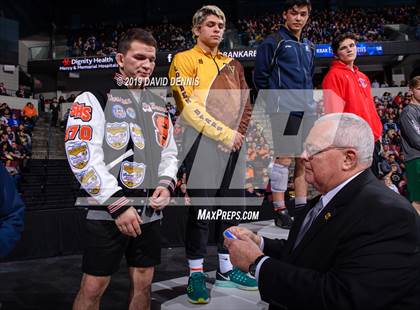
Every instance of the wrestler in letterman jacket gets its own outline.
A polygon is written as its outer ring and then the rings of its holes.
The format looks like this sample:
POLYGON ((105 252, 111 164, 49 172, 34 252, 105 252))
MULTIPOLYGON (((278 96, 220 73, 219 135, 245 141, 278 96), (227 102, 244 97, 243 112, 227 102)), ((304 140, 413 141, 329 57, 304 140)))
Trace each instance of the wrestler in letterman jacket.
POLYGON ((163 218, 161 212, 140 204, 147 202, 147 198, 157 186, 165 186, 172 194, 175 186, 177 167, 177 149, 173 136, 173 127, 163 99, 146 89, 129 90, 122 84, 122 77, 117 73, 108 85, 98 90, 85 91, 78 96, 72 106, 69 116, 65 137, 65 144, 67 157, 72 170, 85 191, 99 203, 97 206, 90 206, 87 219, 112 220, 116 218, 136 202, 135 206, 145 223, 163 218), (137 201, 129 197, 140 197, 137 201))

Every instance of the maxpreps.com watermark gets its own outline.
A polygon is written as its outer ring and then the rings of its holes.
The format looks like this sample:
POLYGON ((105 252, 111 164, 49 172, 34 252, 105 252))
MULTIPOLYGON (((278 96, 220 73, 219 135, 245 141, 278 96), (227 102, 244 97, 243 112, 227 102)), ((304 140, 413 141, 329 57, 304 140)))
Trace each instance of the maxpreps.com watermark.
POLYGON ((240 220, 253 220, 257 221, 259 218, 259 211, 234 211, 220 210, 222 209, 215 210, 199 209, 198 211, 197 220, 240 220))

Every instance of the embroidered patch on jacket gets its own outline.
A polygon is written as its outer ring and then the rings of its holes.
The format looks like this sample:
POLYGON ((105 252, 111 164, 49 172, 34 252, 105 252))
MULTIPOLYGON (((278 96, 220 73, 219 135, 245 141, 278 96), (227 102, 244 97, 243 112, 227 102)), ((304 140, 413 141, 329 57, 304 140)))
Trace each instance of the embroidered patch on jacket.
POLYGON ((130 123, 130 129, 131 137, 135 146, 140 149, 144 149, 145 143, 143 132, 140 126, 136 124, 132 123, 130 123))
POLYGON ((124 108, 120 105, 118 104, 112 107, 112 114, 113 114, 115 118, 122 119, 126 117, 126 112, 124 108))
POLYGON ((90 154, 88 146, 86 142, 80 141, 76 141, 78 142, 71 142, 67 143, 66 148, 66 152, 71 166, 77 169, 82 169, 86 167, 90 159, 90 154))
POLYGON ((126 187, 131 189, 139 187, 143 182, 145 177, 146 165, 142 163, 141 163, 125 161, 121 163, 120 175, 120 179, 121 181, 126 187))
POLYGON ((105 128, 106 134, 106 141, 108 145, 112 148, 116 150, 119 150, 123 148, 128 144, 129 138, 129 127, 127 122, 117 122, 113 123, 107 123, 105 128))
POLYGON ((78 179, 82 186, 89 194, 93 195, 97 195, 100 193, 101 189, 101 180, 98 174, 94 168, 92 167, 91 167, 77 174, 76 175, 77 180, 78 179))

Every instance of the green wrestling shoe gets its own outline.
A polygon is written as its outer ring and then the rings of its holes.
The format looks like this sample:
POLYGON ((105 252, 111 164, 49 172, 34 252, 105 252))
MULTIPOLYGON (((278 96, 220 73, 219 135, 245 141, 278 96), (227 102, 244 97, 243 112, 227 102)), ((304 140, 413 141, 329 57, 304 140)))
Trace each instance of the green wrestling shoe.
POLYGON ((190 275, 188 282, 187 291, 188 301, 193 304, 207 304, 209 301, 209 297, 206 286, 206 277, 204 273, 202 272, 195 272, 190 275))
POLYGON ((216 281, 215 285, 218 287, 235 288, 239 288, 239 289, 252 291, 253 290, 258 290, 258 285, 256 279, 252 277, 247 273, 242 272, 239 268, 234 267, 231 271, 224 273, 217 271, 216 276, 216 281))

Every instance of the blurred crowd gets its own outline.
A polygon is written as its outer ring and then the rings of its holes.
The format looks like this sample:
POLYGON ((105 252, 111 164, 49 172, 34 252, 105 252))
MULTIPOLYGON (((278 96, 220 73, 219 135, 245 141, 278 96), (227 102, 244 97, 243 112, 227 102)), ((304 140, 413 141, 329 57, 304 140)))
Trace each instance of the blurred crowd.
POLYGON ((10 175, 12 175, 16 183, 18 184, 20 179, 22 170, 26 167, 27 163, 31 156, 32 144, 32 131, 36 123, 38 116, 38 112, 36 108, 32 103, 28 102, 22 110, 16 109, 12 109, 5 103, 0 104, 0 160, 10 175))
MULTIPOLYGON (((351 32, 356 34, 359 42, 380 41, 388 40, 384 33, 384 24, 409 24, 416 26, 420 22, 415 7, 397 7, 391 8, 323 10, 314 10, 309 23, 305 30, 307 36, 313 43, 329 43, 338 33, 351 32)), ((81 56, 112 56, 116 54, 119 39, 124 33, 125 29, 142 26, 135 24, 124 24, 120 22, 116 25, 108 25, 104 24, 84 26, 80 29, 71 32, 68 38, 68 44, 71 49, 70 56, 76 57, 81 56)), ((276 31, 283 22, 281 13, 262 15, 255 17, 240 19, 235 23, 241 45, 246 46, 254 46, 266 36, 276 31)), ((152 32, 158 43, 158 51, 174 51, 188 49, 195 45, 190 25, 176 25, 165 22, 163 24, 143 27, 148 31, 152 32)))
POLYGON ((22 98, 30 98, 30 94, 31 95, 29 91, 21 85, 19 87, 15 92, 7 89, 3 82, 0 82, 0 95, 3 96, 14 96, 22 98))
MULTIPOLYGON (((415 23, 416 11, 416 7, 398 7, 396 8, 377 8, 371 9, 367 8, 359 9, 323 10, 314 10, 311 14, 310 20, 305 30, 304 36, 308 38, 314 43, 330 43, 334 37, 341 33, 350 32, 355 33, 359 42, 380 41, 385 41, 387 38, 384 33, 384 25, 389 24, 402 24, 415 23)), ((266 37, 276 31, 283 22, 282 16, 279 12, 278 14, 269 14, 256 17, 238 20, 237 25, 242 46, 253 46, 266 37)))
POLYGON ((274 152, 272 148, 267 140, 265 131, 261 123, 252 121, 250 124, 246 138, 246 151, 247 155, 246 168, 246 182, 245 186, 246 190, 246 195, 252 197, 259 197, 263 196, 269 180, 269 166, 273 160, 274 152))
MULTIPOLYGON (((364 9, 317 10, 313 11, 308 25, 305 29, 306 35, 313 43, 330 43, 336 34, 350 31, 356 34, 360 42, 379 41, 388 40, 384 33, 384 24, 407 24, 418 25, 418 18, 416 12, 416 7, 404 7, 364 9)), ((116 54, 118 41, 126 29, 134 27, 142 27, 153 33, 158 43, 158 51, 174 51, 188 49, 195 45, 190 25, 175 25, 165 21, 161 24, 149 26, 119 23, 115 25, 97 24, 84 26, 80 29, 70 32, 68 39, 68 45, 71 49, 69 56, 77 57, 82 56, 112 56, 116 54)), ((266 36, 276 31, 283 22, 281 14, 269 14, 240 19, 234 23, 238 33, 240 43, 244 46, 254 46, 266 36)))
MULTIPOLYGON (((134 24, 126 24, 120 23, 115 26, 103 24, 86 26, 76 31, 72 32, 68 39, 68 44, 71 48, 70 56, 76 57, 83 56, 113 56, 116 54, 119 38, 124 34, 126 29, 141 26, 134 24)), ((167 23, 157 25, 144 27, 143 28, 151 32, 157 41, 159 51, 169 51, 185 49, 193 46, 194 42, 190 26, 182 25, 175 25, 167 23)))
POLYGON ((399 119, 403 108, 411 101, 411 94, 399 92, 394 98, 389 92, 385 92, 381 97, 374 97, 374 101, 383 126, 382 144, 381 161, 378 168, 381 176, 388 187, 403 195, 407 195, 404 158, 402 150, 399 119))

